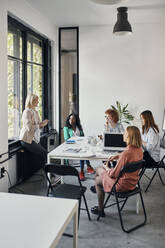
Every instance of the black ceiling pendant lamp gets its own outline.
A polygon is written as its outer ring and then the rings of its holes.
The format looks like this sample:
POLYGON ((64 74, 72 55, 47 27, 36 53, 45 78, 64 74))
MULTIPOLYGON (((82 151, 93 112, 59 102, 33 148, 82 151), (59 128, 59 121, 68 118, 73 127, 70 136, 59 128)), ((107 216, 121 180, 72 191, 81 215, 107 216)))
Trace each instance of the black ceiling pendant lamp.
POLYGON ((117 21, 115 25, 113 30, 113 34, 118 35, 125 35, 132 34, 132 29, 130 24, 127 19, 128 14, 127 13, 127 9, 129 8, 125 7, 120 7, 118 8, 117 9, 118 13, 117 14, 117 21))

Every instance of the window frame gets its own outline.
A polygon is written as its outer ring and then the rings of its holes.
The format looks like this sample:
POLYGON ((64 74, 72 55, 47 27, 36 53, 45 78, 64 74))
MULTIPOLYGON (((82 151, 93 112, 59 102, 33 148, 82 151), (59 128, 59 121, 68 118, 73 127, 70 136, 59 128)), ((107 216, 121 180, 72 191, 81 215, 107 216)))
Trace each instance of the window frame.
MULTIPOLYGON (((11 56, 7 54, 8 55, 8 59, 15 60, 22 62, 22 112, 25 108, 25 102, 27 94, 27 67, 29 63, 27 59, 27 47, 28 35, 31 35, 42 42, 42 118, 45 119, 49 119, 49 125, 44 128, 43 133, 47 133, 50 128, 52 128, 52 113, 51 108, 49 108, 52 104, 51 86, 52 82, 52 78, 51 74, 52 72, 51 57, 51 41, 37 33, 12 17, 8 15, 8 30, 10 30, 10 26, 16 28, 21 32, 22 36, 22 59, 11 56)), ((9 148, 10 150, 10 145, 13 146, 13 143, 17 144, 19 140, 11 141, 10 139, 8 140, 9 148)), ((32 62, 32 64, 36 64, 38 63, 32 62)), ((19 86, 20 88, 20 84, 19 82, 19 86)))

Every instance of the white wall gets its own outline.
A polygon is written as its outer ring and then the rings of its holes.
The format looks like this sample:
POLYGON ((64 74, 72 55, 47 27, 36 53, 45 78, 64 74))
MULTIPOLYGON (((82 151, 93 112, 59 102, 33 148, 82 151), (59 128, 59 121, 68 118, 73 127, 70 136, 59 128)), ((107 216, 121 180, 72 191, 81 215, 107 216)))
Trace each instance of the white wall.
POLYGON ((165 23, 157 23, 153 24, 138 24, 133 26, 133 36, 119 37, 112 35, 112 27, 105 26, 87 27, 80 28, 80 87, 80 115, 83 126, 87 135, 92 135, 97 134, 103 131, 104 115, 105 110, 117 100, 124 104, 129 104, 129 110, 138 118, 141 111, 149 109, 153 112, 156 122, 161 129, 162 125, 163 112, 165 105, 165 23))
MULTIPOLYGON (((54 25, 50 22, 36 10, 31 7, 28 3, 23 0, 1 0, 0 3, 0 27, 1 25, 0 32, 0 70, 0 116, 1 114, 0 123, 0 154, 8 150, 8 116, 7 112, 8 104, 8 94, 7 73, 7 13, 8 11, 28 25, 39 33, 51 39, 54 43, 56 39, 56 29, 54 25)), ((15 169, 16 171, 15 164, 15 159, 12 159, 13 162, 2 164, 8 170, 13 182, 15 182, 15 174, 16 176, 15 169)), ((6 175, 4 179, 0 179, 0 191, 8 191, 8 180, 6 175)), ((54 80, 54 75, 53 78, 54 80)))

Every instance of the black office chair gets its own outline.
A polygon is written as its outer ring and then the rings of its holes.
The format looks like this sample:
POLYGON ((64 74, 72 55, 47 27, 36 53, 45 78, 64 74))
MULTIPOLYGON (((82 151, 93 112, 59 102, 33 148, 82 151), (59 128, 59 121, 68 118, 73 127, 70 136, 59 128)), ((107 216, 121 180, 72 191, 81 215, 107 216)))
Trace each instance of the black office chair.
MULTIPOLYGON (((121 225, 123 231, 128 233, 132 231, 137 229, 146 224, 147 218, 146 212, 143 199, 139 182, 140 179, 143 174, 144 166, 144 160, 142 160, 140 161, 126 164, 121 170, 119 175, 115 183, 112 188, 111 192, 109 192, 104 204, 104 209, 112 206, 117 204, 117 207, 121 225), (125 228, 123 221, 122 215, 122 211, 129 197, 136 195, 139 194, 140 196, 141 201, 144 215, 144 220, 143 222, 128 229, 125 228), (121 176, 125 173, 131 173, 136 171, 139 170, 140 170, 138 183, 137 184, 136 188, 127 192, 117 192, 116 190, 116 186, 121 176), (115 203, 108 205, 107 206, 108 201, 112 195, 115 196, 115 203), (121 205, 120 207, 120 203, 122 203, 121 205), (123 200, 118 200, 121 199, 123 200)), ((97 220, 99 220, 101 216, 98 216, 97 220)))
POLYGON ((146 167, 148 168, 145 168, 144 174, 149 180, 149 182, 145 190, 146 193, 149 188, 151 184, 157 173, 158 173, 159 178, 162 184, 165 186, 165 182, 163 178, 163 172, 164 174, 164 179, 165 177, 165 164, 164 160, 165 158, 165 154, 162 159, 153 166, 149 167, 151 168, 146 167), (145 173, 145 171, 148 169, 150 169, 155 170, 151 178, 148 177, 145 173), (160 170, 160 169, 162 169, 162 176, 160 170))
POLYGON ((86 199, 85 197, 86 187, 82 186, 82 184, 79 177, 79 173, 76 168, 66 165, 46 164, 48 165, 45 165, 45 171, 48 184, 47 197, 49 194, 51 189, 51 195, 54 197, 60 198, 75 199, 79 200, 78 218, 78 222, 79 224, 80 214, 80 208, 81 210, 85 210, 87 211, 88 219, 91 220, 90 215, 88 208, 86 199), (54 187, 53 187, 49 178, 48 173, 52 173, 61 176, 73 176, 77 177, 79 184, 80 185, 66 184, 61 184, 54 187), (81 206, 81 199, 83 198, 85 205, 85 209, 82 209, 81 206))

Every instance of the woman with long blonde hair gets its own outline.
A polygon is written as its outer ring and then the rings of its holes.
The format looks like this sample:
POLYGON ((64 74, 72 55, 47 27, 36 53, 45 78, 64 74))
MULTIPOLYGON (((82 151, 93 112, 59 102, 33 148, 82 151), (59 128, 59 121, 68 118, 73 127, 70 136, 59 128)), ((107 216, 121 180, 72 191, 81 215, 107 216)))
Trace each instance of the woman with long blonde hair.
POLYGON ((39 100, 37 95, 33 94, 29 94, 26 99, 25 108, 24 112, 23 110, 22 121, 23 125, 22 128, 20 132, 20 136, 19 138, 23 147, 29 151, 36 154, 42 158, 43 163, 46 163, 47 157, 47 153, 45 149, 43 148, 39 142, 40 142, 40 129, 48 124, 48 120, 46 118, 44 121, 40 121, 40 118, 37 110, 36 109, 36 108, 38 105, 39 100))
MULTIPOLYGON (((126 129, 123 136, 124 140, 125 143, 126 141, 127 146, 125 150, 121 153, 117 155, 113 156, 110 156, 109 161, 112 161, 117 160, 117 164, 116 164, 115 168, 109 168, 108 166, 108 162, 104 163, 103 167, 98 168, 96 171, 96 181, 95 183, 96 187, 96 191, 98 199, 98 206, 93 207, 91 210, 92 213, 98 215, 98 214, 102 217, 106 216, 105 215, 103 208, 105 192, 110 192, 117 178, 118 177, 122 167, 126 165, 127 163, 136 162, 143 159, 143 155, 142 146, 141 136, 140 132, 138 128, 134 126, 130 126, 126 128, 126 129)), ((139 173, 137 170, 136 172, 128 173, 123 174, 119 180, 116 186, 117 191, 124 192, 131 190, 135 188, 139 178, 139 173)))

